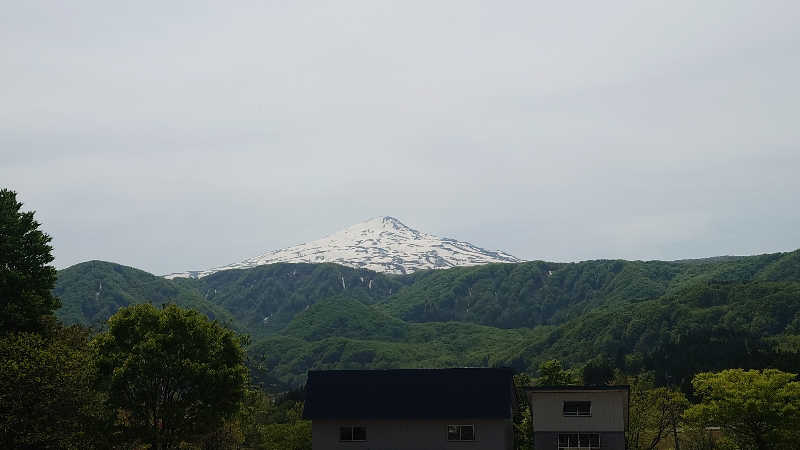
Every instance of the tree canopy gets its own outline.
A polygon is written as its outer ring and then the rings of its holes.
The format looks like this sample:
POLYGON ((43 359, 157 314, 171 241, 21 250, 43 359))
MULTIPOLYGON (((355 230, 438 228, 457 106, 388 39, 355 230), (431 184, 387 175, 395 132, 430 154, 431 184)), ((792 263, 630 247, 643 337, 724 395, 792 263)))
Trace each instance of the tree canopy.
POLYGON ((539 368, 539 377, 537 380, 537 385, 544 386, 557 386, 574 384, 578 384, 578 379, 577 375, 574 371, 563 368, 562 363, 558 360, 549 360, 541 364, 539 368))
POLYGON ((76 327, 57 329, 47 337, 34 333, 13 333, 0 338, 0 436, 0 447, 20 449, 79 448, 107 447, 102 441, 106 438, 106 418, 111 415, 103 406, 104 394, 93 389, 94 359, 89 347, 87 331, 76 327))
POLYGON ((49 265, 53 260, 50 243, 51 237, 38 229, 40 225, 34 218, 34 212, 21 212, 22 204, 17 201, 15 192, 3 188, 0 192, 0 334, 22 331, 40 331, 45 325, 42 319, 52 318, 53 311, 61 305, 51 291, 56 283, 57 273, 54 267, 49 265))
POLYGON ((675 448, 679 448, 678 432, 682 423, 682 413, 688 407, 689 403, 685 396, 680 392, 664 387, 654 388, 645 380, 634 378, 631 384, 629 404, 629 425, 626 435, 627 448, 631 450, 654 450, 660 447, 670 434, 672 435, 675 448))
POLYGON ((223 420, 235 414, 243 397, 247 376, 240 339, 233 331, 223 328, 195 311, 182 309, 172 304, 160 309, 148 304, 141 304, 121 309, 109 321, 109 330, 97 336, 94 342, 98 353, 98 367, 103 386, 108 390, 110 406, 122 411, 118 428, 124 440, 151 444, 152 449, 173 449, 182 442, 196 442, 222 425, 223 420))
POLYGON ((687 420, 706 426, 721 426, 724 431, 729 434, 740 448, 751 448, 760 450, 796 448, 800 432, 800 382, 794 381, 797 375, 773 369, 755 370, 730 369, 715 373, 701 373, 695 376, 692 383, 696 394, 700 397, 701 402, 688 408, 685 413, 687 420))

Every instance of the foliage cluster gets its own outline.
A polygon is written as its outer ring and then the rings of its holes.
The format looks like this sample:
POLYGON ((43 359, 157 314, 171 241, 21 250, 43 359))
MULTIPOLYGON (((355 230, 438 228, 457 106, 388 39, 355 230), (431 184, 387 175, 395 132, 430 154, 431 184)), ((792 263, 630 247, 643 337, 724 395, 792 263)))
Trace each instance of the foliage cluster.
POLYGON ((719 425, 739 448, 764 450, 771 449, 795 449, 800 438, 800 385, 796 374, 783 372, 775 369, 755 370, 729 369, 716 373, 701 373, 694 377, 692 384, 700 402, 688 408, 685 415, 687 422, 701 425, 719 425))
POLYGON ((76 327, 50 330, 46 336, 33 332, 13 333, 0 338, 0 431, 0 448, 34 449, 55 448, 91 448, 109 445, 104 436, 110 429, 109 418, 111 414, 105 404, 106 394, 93 388, 96 371, 95 361, 86 330, 76 327))
POLYGON ((42 321, 48 321, 52 316, 54 310, 61 305, 51 291, 57 276, 55 268, 49 264, 53 261, 49 236, 38 229, 40 225, 34 218, 34 212, 21 212, 22 203, 17 201, 16 193, 4 188, 0 192, 0 335, 14 332, 37 331, 43 327, 42 321))
POLYGON ((123 426, 118 427, 124 441, 149 443, 153 449, 172 448, 183 441, 202 441, 209 430, 216 430, 222 425, 221 420, 237 411, 247 379, 247 370, 243 363, 244 356, 239 339, 233 332, 217 325, 195 311, 181 309, 172 304, 160 310, 146 303, 122 309, 110 319, 108 331, 99 334, 92 343, 96 350, 98 371, 102 390, 109 393, 108 404, 114 410, 124 412, 123 426))
POLYGON ((88 329, 78 326, 65 327, 55 320, 52 312, 60 304, 52 292, 56 279, 48 236, 41 231, 32 213, 22 213, 13 191, 1 190, 0 198, 0 298, 2 302, 0 338, 0 445, 4 448, 35 449, 148 448, 154 450, 209 446, 215 436, 228 434, 232 442, 243 441, 234 434, 225 432, 240 409, 247 377, 241 340, 237 335, 198 312, 171 305, 158 309, 147 303, 123 308, 109 319, 108 331, 92 336, 88 329))
POLYGON ((497 356, 512 346, 519 345, 542 331, 538 330, 506 330, 466 323, 449 322, 443 323, 409 324, 406 341, 359 339, 332 336, 316 340, 307 340, 290 336, 273 336, 256 341, 249 349, 250 358, 268 373, 291 386, 301 386, 305 381, 306 372, 311 369, 352 369, 435 368, 469 366, 480 367, 503 366, 503 362, 497 356))

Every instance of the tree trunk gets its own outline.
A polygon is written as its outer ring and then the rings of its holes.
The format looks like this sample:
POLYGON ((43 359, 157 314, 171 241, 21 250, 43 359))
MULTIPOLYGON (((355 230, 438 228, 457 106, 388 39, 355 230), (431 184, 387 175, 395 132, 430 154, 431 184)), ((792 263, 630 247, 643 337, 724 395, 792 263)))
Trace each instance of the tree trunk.
POLYGON ((674 444, 675 450, 680 450, 680 446, 678 437, 677 428, 677 423, 678 422, 674 421, 672 423, 674 444))
POLYGON ((756 446, 758 450, 768 450, 768 447, 765 441, 763 440, 761 435, 757 435, 756 434, 755 439, 756 446))

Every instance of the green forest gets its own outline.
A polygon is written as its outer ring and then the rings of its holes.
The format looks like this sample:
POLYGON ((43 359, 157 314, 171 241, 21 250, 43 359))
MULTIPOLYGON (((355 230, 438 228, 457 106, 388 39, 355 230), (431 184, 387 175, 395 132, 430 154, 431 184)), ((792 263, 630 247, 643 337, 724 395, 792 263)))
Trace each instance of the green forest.
MULTIPOLYGON (((278 264, 220 272, 198 279, 167 279, 134 268, 103 261, 87 261, 57 272, 52 266, 50 238, 8 189, 0 194, 0 292, 2 299, 0 346, 0 443, 5 448, 310 448, 310 423, 301 419, 304 380, 309 369, 358 369, 472 367, 514 367, 518 388, 539 384, 630 384, 632 419, 627 438, 629 449, 685 448, 795 448, 800 420, 800 386, 795 375, 800 371, 800 251, 743 257, 725 257, 667 262, 607 260, 561 263, 538 261, 423 271, 407 275, 389 275, 331 264, 278 264), (159 390, 173 393, 166 405, 152 399, 153 379, 162 380, 159 390), (707 427, 721 427, 723 435, 711 437, 707 427), (188 385, 174 374, 192 379, 188 385)), ((515 418, 518 448, 530 448, 530 416, 522 407, 515 418)))
POLYGON ((408 275, 388 275, 330 264, 278 264, 216 273, 200 279, 165 279, 136 269, 102 261, 85 262, 60 271, 54 292, 64 305, 55 313, 65 323, 101 328, 105 320, 120 307, 140 303, 171 303, 196 310, 234 330, 251 336, 248 356, 279 390, 302 386, 308 369, 479 366, 506 366, 535 376, 542 362, 557 359, 570 367, 581 367, 591 361, 604 360, 628 374, 654 370, 659 384, 674 384, 687 390, 694 373, 736 367, 796 370, 800 325, 800 250, 788 253, 669 262, 604 260, 565 264, 540 261, 423 271, 408 275))

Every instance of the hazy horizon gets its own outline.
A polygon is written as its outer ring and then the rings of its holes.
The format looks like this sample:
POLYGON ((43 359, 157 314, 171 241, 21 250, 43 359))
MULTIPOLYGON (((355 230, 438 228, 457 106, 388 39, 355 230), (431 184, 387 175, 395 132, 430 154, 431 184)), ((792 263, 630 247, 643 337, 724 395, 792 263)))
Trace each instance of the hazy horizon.
POLYGON ((672 260, 791 251, 800 247, 800 128, 797 124, 800 70, 800 2, 717 1, 650 4, 632 1, 576 5, 515 1, 405 2, 373 1, 215 4, 148 0, 126 5, 90 0, 63 4, 34 1, 5 3, 0 21, 2 101, 0 105, 0 186, 12 189, 52 237, 58 269, 92 259, 112 261, 160 274, 211 268, 316 239, 372 217, 390 215, 416 229, 526 259, 563 262, 596 259, 672 260))
MULTIPOLYGON (((595 258, 591 258, 578 260, 560 260, 537 258, 530 259, 522 258, 523 262, 534 261, 541 261, 561 263, 567 263, 587 261, 592 260, 615 259, 625 259, 635 261, 672 261, 691 260, 724 257, 744 257, 775 253, 787 253, 800 249, 800 247, 791 249, 779 250, 772 252, 762 252, 747 254, 727 254, 709 255, 686 258, 664 259, 642 258, 607 258, 600 256, 595 258)), ((166 275, 188 271, 192 271, 208 269, 224 266, 228 264, 238 263, 246 259, 276 250, 280 250, 323 238, 340 230, 336 230, 324 236, 320 236, 316 238, 312 238, 278 249, 267 249, 255 254, 245 255, 234 261, 223 262, 207 267, 190 267, 180 271, 165 273, 160 273, 150 272, 156 275, 166 275)), ((65 266, 56 265, 59 270, 84 262, 95 260, 117 263, 122 265, 129 266, 144 270, 146 269, 119 261, 108 261, 95 258, 89 259, 65 266)), ((393 217, 409 227, 418 231, 424 231, 406 223, 402 219, 393 216, 383 215, 368 218, 353 225, 376 218, 385 217, 393 217)), ((484 248, 485 250, 494 251, 505 251, 502 249, 484 248)), ((439 236, 437 237, 457 239, 457 237, 451 236, 439 236)), ((472 242, 470 243, 482 247, 478 244, 472 242)))

